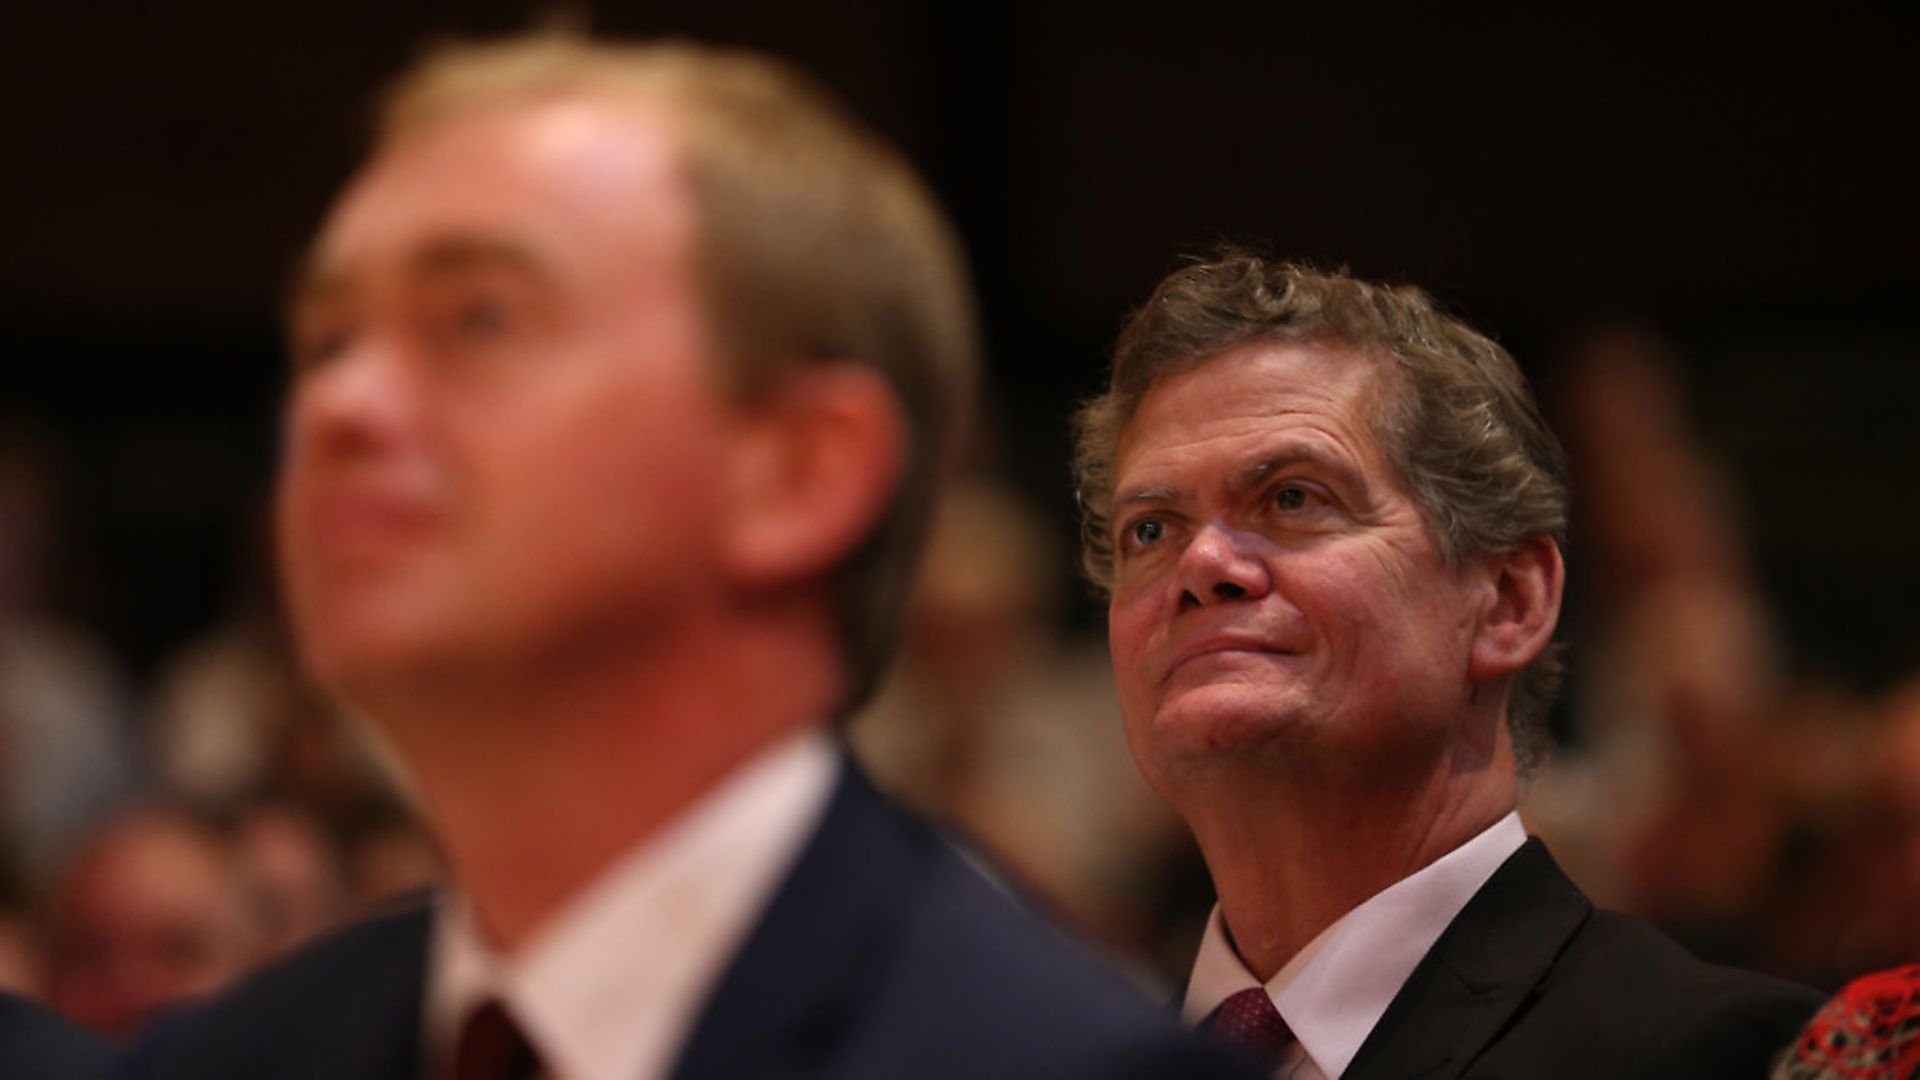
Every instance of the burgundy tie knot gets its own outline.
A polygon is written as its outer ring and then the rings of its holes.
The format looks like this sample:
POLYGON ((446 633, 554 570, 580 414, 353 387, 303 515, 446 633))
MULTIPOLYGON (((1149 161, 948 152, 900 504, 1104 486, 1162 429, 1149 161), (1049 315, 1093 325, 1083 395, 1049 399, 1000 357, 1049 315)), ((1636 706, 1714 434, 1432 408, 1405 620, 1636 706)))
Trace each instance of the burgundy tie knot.
POLYGON ((1293 1034, 1263 987, 1254 987, 1237 992, 1225 999, 1202 1024, 1202 1028, 1219 1039, 1245 1050, 1268 1065, 1277 1065, 1293 1040, 1293 1034))
POLYGON ((527 1080, 535 1075, 539 1063, 534 1050, 512 1018, 498 1000, 488 1000, 470 1015, 462 1029, 454 1059, 453 1080, 527 1080))

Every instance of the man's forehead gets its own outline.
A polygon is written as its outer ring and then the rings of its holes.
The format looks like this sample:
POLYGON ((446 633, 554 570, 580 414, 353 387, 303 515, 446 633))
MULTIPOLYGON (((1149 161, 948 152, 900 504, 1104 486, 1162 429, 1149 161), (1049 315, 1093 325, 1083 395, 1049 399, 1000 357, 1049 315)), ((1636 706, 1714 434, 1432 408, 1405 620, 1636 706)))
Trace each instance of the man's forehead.
POLYGON ((1329 423, 1353 437, 1373 438, 1372 416, 1378 406, 1383 376, 1378 362, 1355 348, 1336 343, 1282 341, 1249 343, 1179 367, 1153 380, 1125 419, 1116 442, 1116 466, 1145 446, 1167 442, 1178 443, 1197 437, 1258 436, 1265 432, 1324 426, 1329 423))
POLYGON ((691 242, 695 204, 675 126, 664 109, 643 103, 577 95, 530 101, 474 105, 406 131, 379 147, 341 196, 315 244, 301 277, 318 281, 340 276, 362 257, 407 253, 448 236, 499 237, 517 229, 583 237, 626 236, 649 248, 673 250, 691 242))
POLYGON ((1191 496, 1200 490, 1217 488, 1232 491, 1247 491, 1260 487, 1284 471, 1299 468, 1355 481, 1369 466, 1369 460, 1358 455, 1353 444, 1312 426, 1277 423, 1250 427, 1223 450, 1190 456, 1182 454, 1122 456, 1114 497, 1114 505, 1146 501, 1170 501, 1191 496))

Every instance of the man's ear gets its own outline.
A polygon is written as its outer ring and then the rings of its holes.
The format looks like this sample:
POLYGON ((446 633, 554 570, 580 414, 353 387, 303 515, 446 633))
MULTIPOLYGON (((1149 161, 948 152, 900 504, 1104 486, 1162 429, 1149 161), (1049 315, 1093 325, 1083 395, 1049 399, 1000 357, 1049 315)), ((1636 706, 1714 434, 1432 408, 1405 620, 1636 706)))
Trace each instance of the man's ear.
POLYGON ((873 531, 897 492, 908 453, 908 426, 902 405, 886 379, 872 368, 851 363, 805 364, 782 376, 777 386, 742 408, 737 434, 728 452, 728 520, 724 557, 735 582, 753 588, 775 587, 822 574, 851 554, 873 531))
POLYGON ((1564 567, 1559 547, 1549 536, 1533 536, 1513 550, 1489 557, 1484 564, 1490 574, 1492 600, 1480 614, 1470 658, 1469 677, 1478 682, 1513 674, 1526 667, 1547 648, 1558 620, 1564 582, 1564 567))

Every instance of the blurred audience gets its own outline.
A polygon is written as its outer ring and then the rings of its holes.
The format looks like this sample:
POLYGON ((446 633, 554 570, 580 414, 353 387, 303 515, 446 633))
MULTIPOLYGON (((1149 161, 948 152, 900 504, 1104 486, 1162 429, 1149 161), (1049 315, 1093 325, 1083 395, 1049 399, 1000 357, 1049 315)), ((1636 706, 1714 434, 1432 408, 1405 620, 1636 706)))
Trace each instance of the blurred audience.
POLYGON ((1770 705, 1779 698, 1777 647, 1771 618, 1751 577, 1727 487, 1691 431, 1670 346, 1647 329, 1619 325, 1588 334, 1571 348, 1559 384, 1559 426, 1566 436, 1580 499, 1574 553, 1589 584, 1573 709, 1579 744, 1558 754, 1530 793, 1531 824, 1550 837, 1595 897, 1677 928, 1698 949, 1703 937, 1721 937, 1773 871, 1776 808, 1755 761, 1770 705))
POLYGON ((1885 704, 1869 755, 1857 847, 1846 852, 1848 864, 1860 870, 1856 891, 1850 890, 1859 907, 1852 918, 1864 932, 1860 945, 1864 963, 1878 965, 1920 957, 1920 678, 1894 692, 1885 704))
POLYGON ((0 850, 10 855, 10 871, 29 880, 45 872, 65 852, 81 830, 132 792, 135 780, 135 757, 124 677, 111 655, 84 632, 51 613, 47 600, 55 558, 63 543, 57 477, 43 438, 0 421, 0 850))
POLYGON ((233 613, 161 666, 144 737, 130 725, 132 695, 115 659, 85 634, 54 615, 50 582, 57 580, 62 494, 46 440, 0 425, 0 858, 0 988, 42 999, 89 1028, 123 1039, 160 1008, 217 989, 252 965, 330 928, 361 906, 431 879, 438 865, 375 758, 292 663, 262 557, 241 568, 242 599, 233 613), (153 803, 119 811, 141 792, 144 772, 153 803))
POLYGON ((312 809, 328 829, 340 832, 394 795, 363 725, 352 725, 298 669, 272 578, 266 513, 253 514, 235 604, 218 623, 177 650, 159 669, 149 712, 149 742, 159 783, 171 795, 210 809, 228 808, 264 794, 312 809))
POLYGON ((273 956, 302 944, 341 921, 347 910, 346 885, 335 846, 312 812, 292 802, 264 802, 246 809, 233 825, 232 843, 237 869, 251 900, 264 953, 273 956))
POLYGON ((220 989, 262 955, 263 937, 230 849, 214 829, 188 812, 167 808, 142 808, 121 816, 88 839, 59 878, 47 910, 45 987, 48 1002, 69 1017, 105 1035, 123 1039, 135 1034, 144 1022, 166 1007, 220 989))
POLYGON ((445 870, 438 847, 416 816, 395 809, 371 817, 350 837, 345 849, 347 891, 350 905, 356 910, 364 910, 401 895, 428 888, 441 878, 445 870))
POLYGON ((1580 881, 1615 905, 1659 921, 1704 954, 1832 987, 1859 971, 1920 956, 1920 681, 1876 699, 1841 685, 1799 676, 1747 552, 1730 485, 1688 418, 1674 346, 1647 327, 1615 326, 1586 335, 1570 350, 1559 380, 1560 425, 1567 435, 1585 508, 1573 549, 1596 586, 1583 599, 1582 656, 1572 717, 1575 736, 1536 781, 1526 803, 1530 823, 1566 851, 1580 881))

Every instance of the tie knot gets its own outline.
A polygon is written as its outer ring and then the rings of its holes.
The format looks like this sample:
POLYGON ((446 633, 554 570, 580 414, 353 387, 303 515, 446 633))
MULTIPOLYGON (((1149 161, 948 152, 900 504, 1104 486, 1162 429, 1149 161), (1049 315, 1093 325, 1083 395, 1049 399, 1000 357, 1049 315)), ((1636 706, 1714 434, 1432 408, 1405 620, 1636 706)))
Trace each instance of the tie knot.
POLYGON ((1292 1032, 1272 1002, 1264 988, 1256 987, 1236 992, 1221 1003, 1202 1025, 1205 1030, 1222 1040, 1247 1051, 1263 1062, 1276 1065, 1293 1039, 1292 1032))
POLYGON ((527 1080, 535 1075, 538 1062, 534 1050, 511 1016, 498 1000, 489 1000, 475 1009, 463 1026, 455 1053, 452 1080, 527 1080))

